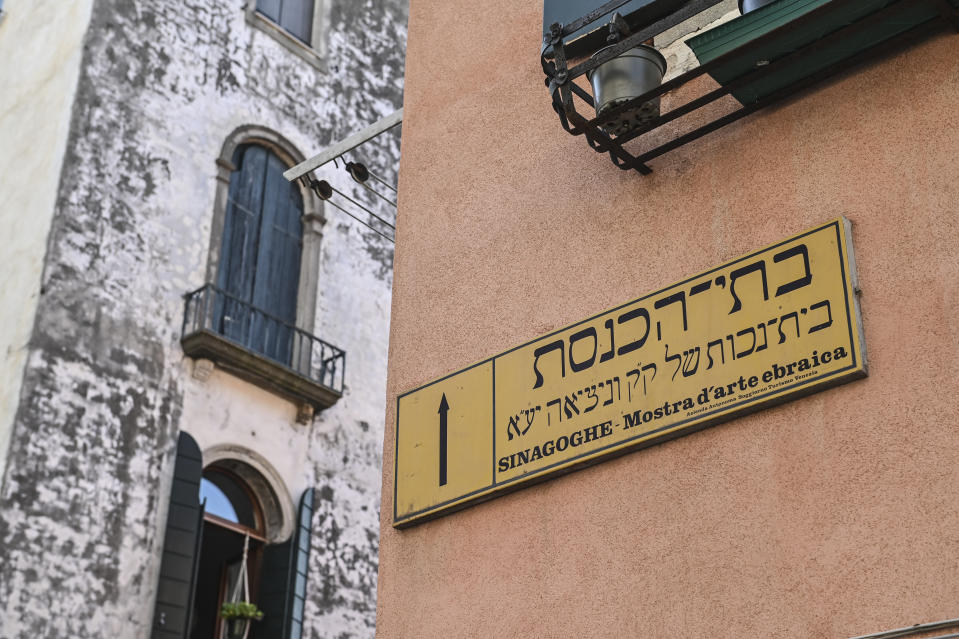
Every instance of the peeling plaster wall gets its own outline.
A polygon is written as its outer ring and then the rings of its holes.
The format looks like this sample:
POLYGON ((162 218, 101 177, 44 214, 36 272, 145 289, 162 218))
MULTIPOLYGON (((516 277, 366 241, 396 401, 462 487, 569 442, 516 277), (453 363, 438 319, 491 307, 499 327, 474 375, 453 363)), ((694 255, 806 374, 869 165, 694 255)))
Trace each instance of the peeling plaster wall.
MULTIPOLYGON (((393 246, 331 207, 326 209, 314 333, 347 351, 346 391, 341 401, 306 425, 295 423, 295 406, 218 370, 202 382, 178 344, 184 293, 204 283, 215 194, 216 159, 226 137, 240 125, 254 124, 274 129, 308 156, 401 106, 407 8, 404 0, 334 0, 328 7, 326 72, 310 65, 245 18, 246 0, 159 0, 152 2, 96 0, 87 36, 36 316, 12 436, 7 477, 0 499, 0 637, 149 637, 176 435, 181 429, 192 434, 204 448, 233 444, 256 450, 281 474, 294 502, 308 485, 318 489, 304 637, 372 636, 374 623, 381 454, 393 246)), ((400 141, 394 133, 365 148, 362 157, 377 173, 395 177, 400 141)))
POLYGON ((65 3, 59 0, 7 0, 0 22, 0 118, 0 225, 16 242, 8 243, 0 254, 0 328, 0 485, 4 474, 8 445, 28 351, 27 346, 40 291, 40 280, 63 157, 66 147, 72 104, 80 69, 81 47, 94 0, 84 0, 65 3))

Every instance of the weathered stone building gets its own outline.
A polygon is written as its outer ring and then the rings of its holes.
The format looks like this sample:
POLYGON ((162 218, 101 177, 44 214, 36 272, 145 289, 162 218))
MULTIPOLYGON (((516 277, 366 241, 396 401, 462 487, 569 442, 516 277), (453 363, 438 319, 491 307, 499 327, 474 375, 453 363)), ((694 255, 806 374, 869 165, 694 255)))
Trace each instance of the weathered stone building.
MULTIPOLYGON (((219 602, 232 599, 242 564, 247 567, 252 600, 268 613, 250 636, 297 637, 301 619, 304 637, 371 636, 375 610, 382 425, 393 244, 320 201, 312 192, 277 177, 287 167, 401 106, 407 9, 404 0, 158 0, 5 0, 0 20, 0 211, 9 243, 0 257, 0 476, 0 637, 213 637, 219 602), (195 488, 207 499, 204 520, 195 488), (308 557, 305 573, 294 568, 308 557)), ((395 177, 400 137, 391 134, 364 148, 363 160, 380 174, 395 177)))

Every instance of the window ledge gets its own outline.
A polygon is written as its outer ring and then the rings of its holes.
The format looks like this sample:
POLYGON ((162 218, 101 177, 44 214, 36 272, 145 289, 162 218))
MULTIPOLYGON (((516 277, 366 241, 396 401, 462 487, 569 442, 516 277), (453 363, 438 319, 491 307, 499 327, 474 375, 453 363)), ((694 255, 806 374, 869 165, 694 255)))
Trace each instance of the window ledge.
POLYGON ((202 329, 182 336, 181 344, 185 354, 191 357, 209 359, 224 369, 252 383, 298 403, 306 403, 319 410, 331 407, 342 397, 342 393, 300 374, 281 364, 248 349, 219 334, 207 329, 202 329))
POLYGON ((246 23, 269 35, 288 50, 303 59, 317 69, 323 72, 327 70, 326 60, 314 48, 295 37, 280 26, 253 8, 248 7, 246 11, 246 23))

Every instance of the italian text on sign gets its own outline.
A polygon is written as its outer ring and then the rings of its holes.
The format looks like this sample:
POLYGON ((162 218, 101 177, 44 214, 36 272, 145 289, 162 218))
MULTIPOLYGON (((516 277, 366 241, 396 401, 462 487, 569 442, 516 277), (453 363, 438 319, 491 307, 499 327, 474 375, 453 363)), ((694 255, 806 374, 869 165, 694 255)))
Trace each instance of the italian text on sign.
POLYGON ((394 488, 394 526, 408 525, 598 459, 674 437, 761 407, 866 375, 849 221, 839 219, 518 347, 399 396, 397 410, 394 488))

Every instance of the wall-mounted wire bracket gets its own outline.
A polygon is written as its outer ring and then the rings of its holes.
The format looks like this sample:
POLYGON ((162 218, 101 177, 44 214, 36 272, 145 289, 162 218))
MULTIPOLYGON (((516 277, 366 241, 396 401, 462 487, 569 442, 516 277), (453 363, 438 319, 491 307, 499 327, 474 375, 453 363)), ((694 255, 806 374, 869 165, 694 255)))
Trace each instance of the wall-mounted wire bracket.
POLYGON ((370 180, 394 194, 398 191, 396 187, 381 177, 376 175, 362 162, 348 160, 344 155, 353 153, 357 148, 384 133, 401 124, 403 111, 400 109, 341 141, 332 145, 323 151, 287 170, 283 175, 289 181, 299 180, 303 185, 312 190, 319 199, 330 204, 382 237, 392 242, 394 238, 377 228, 369 221, 363 219, 334 198, 344 200, 374 219, 380 224, 395 232, 395 225, 356 199, 350 196, 342 189, 337 189, 328 180, 315 178, 311 173, 331 162, 339 169, 342 162, 343 170, 358 186, 395 210, 397 202, 370 184, 370 180))

